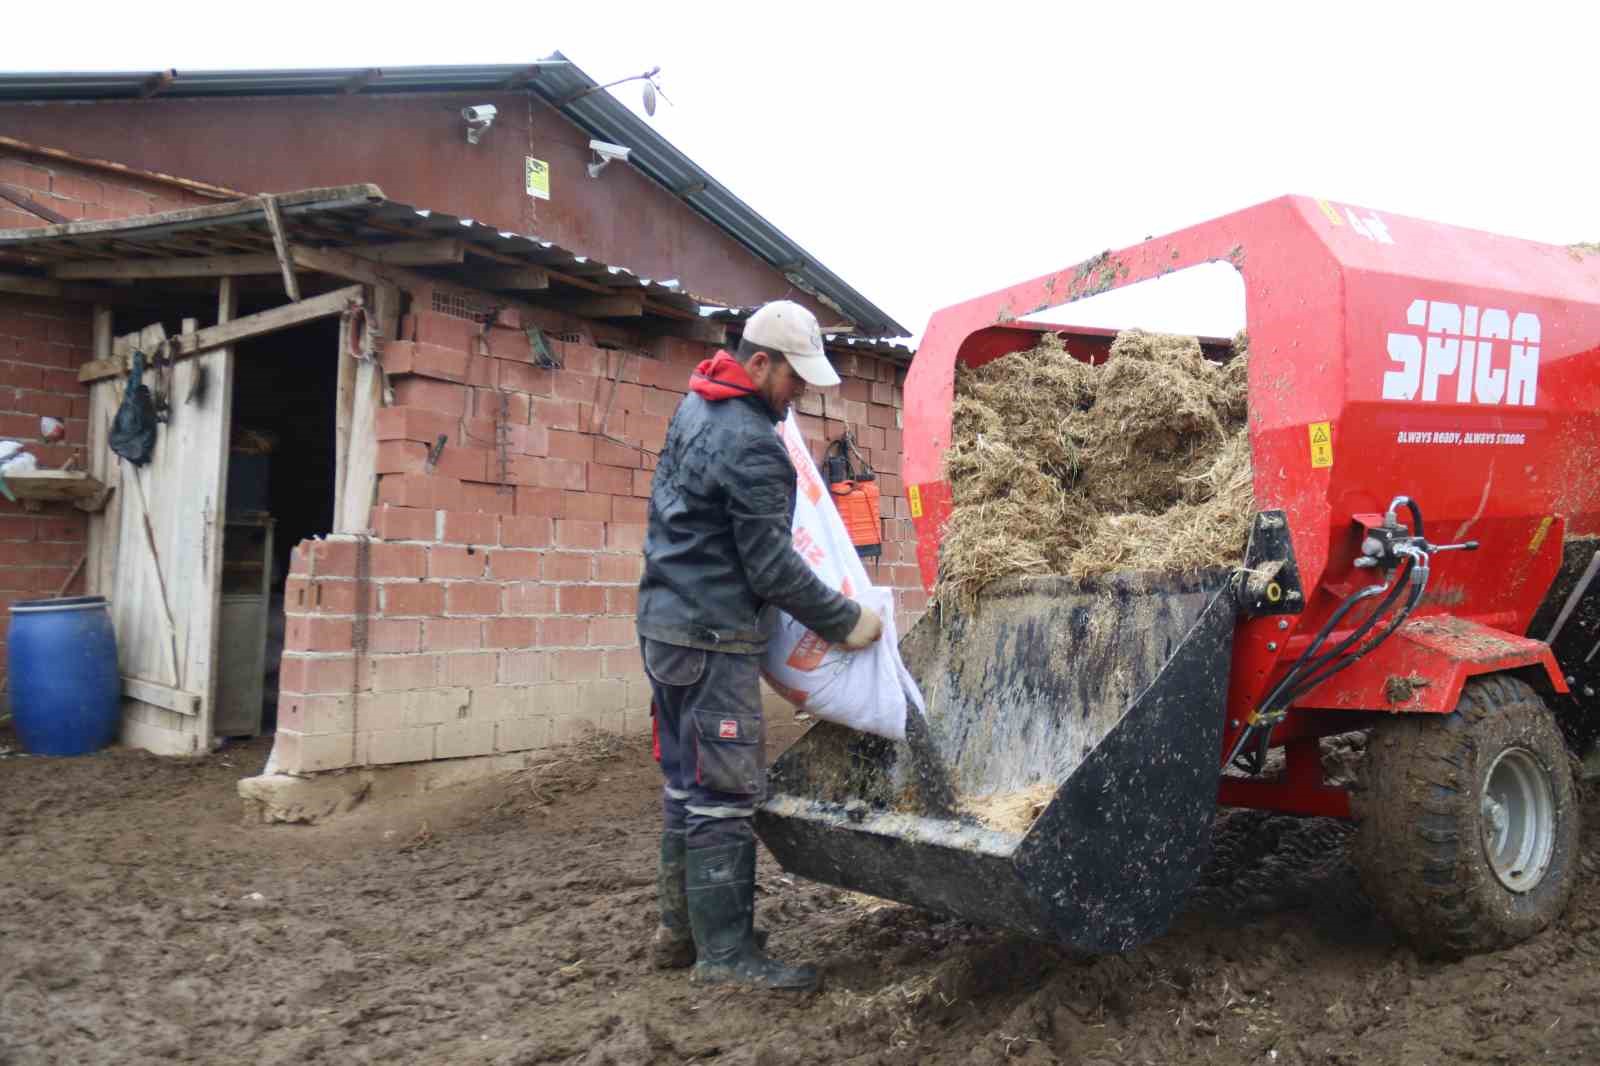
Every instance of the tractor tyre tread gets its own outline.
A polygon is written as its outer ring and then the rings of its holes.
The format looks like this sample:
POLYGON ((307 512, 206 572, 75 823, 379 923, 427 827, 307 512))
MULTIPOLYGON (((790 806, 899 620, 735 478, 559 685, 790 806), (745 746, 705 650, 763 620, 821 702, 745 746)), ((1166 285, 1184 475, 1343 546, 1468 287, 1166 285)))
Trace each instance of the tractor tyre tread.
POLYGON ((1381 913, 1424 955, 1454 957, 1505 947, 1534 935, 1561 914, 1572 892, 1579 826, 1579 808, 1564 739, 1552 714, 1530 686, 1508 675, 1492 675, 1468 681, 1455 711, 1446 715, 1413 715, 1386 720, 1374 729, 1352 801, 1359 825, 1352 853, 1362 885, 1381 913), (1480 792, 1491 760, 1512 743, 1531 750, 1545 763, 1555 795, 1556 821, 1554 847, 1549 866, 1534 890, 1517 894, 1499 884, 1481 844, 1480 792))

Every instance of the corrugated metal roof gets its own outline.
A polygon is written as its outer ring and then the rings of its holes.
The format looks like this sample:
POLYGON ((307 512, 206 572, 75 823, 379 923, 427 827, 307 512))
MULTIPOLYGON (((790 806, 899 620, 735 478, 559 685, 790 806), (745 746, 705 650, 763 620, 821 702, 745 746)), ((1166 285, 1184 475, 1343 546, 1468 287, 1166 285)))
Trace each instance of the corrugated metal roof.
MULTIPOLYGON (((914 356, 915 350, 907 344, 891 338, 872 337, 840 333, 824 333, 825 347, 841 351, 849 351, 886 357, 896 362, 909 363, 914 356)), ((758 308, 752 307, 705 309, 703 315, 711 321, 722 323, 738 328, 758 308)))
POLYGON ((707 173, 607 91, 592 91, 598 84, 559 52, 535 63, 515 65, 181 72, 177 71, 89 73, 0 73, 0 101, 137 99, 143 97, 212 97, 360 92, 365 93, 529 89, 593 137, 631 148, 630 163, 788 278, 790 282, 855 323, 864 333, 888 337, 909 336, 909 331, 822 264, 707 173))
MULTIPOLYGON (((443 238, 462 240, 469 263, 414 268, 442 280, 482 288, 471 269, 486 262, 527 264, 549 272, 552 288, 533 292, 518 289, 516 298, 534 304, 553 298, 572 300, 580 292, 643 296, 650 313, 683 320, 705 319, 705 301, 683 289, 675 279, 647 279, 621 266, 601 263, 550 242, 498 229, 479 222, 386 199, 376 185, 359 185, 289 192, 277 198, 289 242, 313 247, 371 246, 443 238)), ((63 264, 117 260, 200 258, 228 255, 276 254, 261 199, 253 197, 228 203, 121 220, 77 222, 34 228, 0 230, 0 252, 21 256, 31 265, 47 268, 63 264)))

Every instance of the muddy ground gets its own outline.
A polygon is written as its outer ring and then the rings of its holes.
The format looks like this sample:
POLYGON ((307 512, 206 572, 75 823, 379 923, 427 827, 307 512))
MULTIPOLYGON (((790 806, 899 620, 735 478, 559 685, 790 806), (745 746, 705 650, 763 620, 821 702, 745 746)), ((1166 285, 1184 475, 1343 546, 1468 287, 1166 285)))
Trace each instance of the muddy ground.
POLYGON ((1179 927, 1162 939, 1122 956, 1085 959, 988 930, 786 878, 765 857, 759 913, 777 951, 825 965, 828 987, 812 998, 691 989, 682 975, 648 971, 643 948, 652 928, 658 780, 644 747, 589 744, 559 753, 540 771, 361 812, 325 827, 243 826, 233 784, 265 762, 265 741, 186 762, 118 750, 70 761, 0 756, 0 1063, 383 1063, 786 1066, 813 1063, 1262 1063, 1395 1064, 1600 1062, 1600 803, 1587 801, 1582 883, 1560 925, 1511 950, 1450 964, 1421 961, 1370 912, 1344 857, 1349 834, 1340 824, 1237 813, 1223 821, 1217 854, 1179 927))

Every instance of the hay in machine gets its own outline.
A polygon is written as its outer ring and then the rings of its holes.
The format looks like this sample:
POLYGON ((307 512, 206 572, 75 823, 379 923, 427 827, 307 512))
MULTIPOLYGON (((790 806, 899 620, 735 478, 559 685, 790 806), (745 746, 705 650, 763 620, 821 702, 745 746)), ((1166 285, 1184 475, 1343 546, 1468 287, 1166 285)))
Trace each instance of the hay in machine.
POLYGON ((1234 357, 1222 365, 1207 361, 1196 338, 1129 330, 1118 335, 1104 364, 1094 367, 1073 357, 1059 334, 1046 334, 1038 347, 957 372, 952 444, 945 456, 954 505, 942 541, 938 598, 942 603, 972 606, 984 585, 1004 576, 1052 574, 1086 578, 1118 570, 1188 571, 1240 562, 1253 511, 1246 395, 1247 340, 1242 332, 1234 341, 1234 357))

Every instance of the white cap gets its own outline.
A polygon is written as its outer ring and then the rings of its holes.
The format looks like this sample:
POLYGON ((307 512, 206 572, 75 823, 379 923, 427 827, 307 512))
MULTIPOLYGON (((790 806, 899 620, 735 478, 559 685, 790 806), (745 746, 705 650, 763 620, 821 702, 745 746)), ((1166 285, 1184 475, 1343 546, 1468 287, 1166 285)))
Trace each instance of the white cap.
POLYGON ((821 332, 815 316, 796 302, 781 300, 765 304, 752 315, 745 324, 743 335, 745 341, 765 349, 781 352, 799 377, 812 386, 829 387, 840 385, 840 379, 824 352, 821 332))

